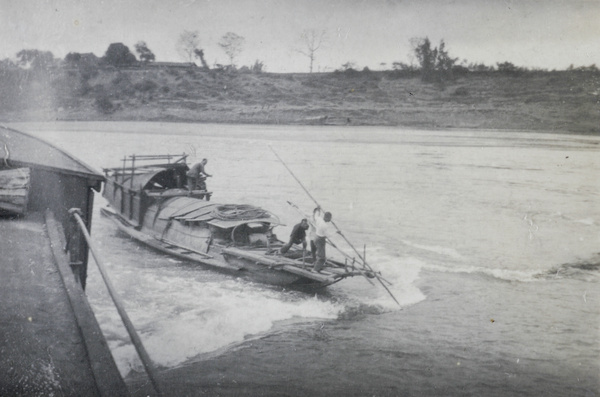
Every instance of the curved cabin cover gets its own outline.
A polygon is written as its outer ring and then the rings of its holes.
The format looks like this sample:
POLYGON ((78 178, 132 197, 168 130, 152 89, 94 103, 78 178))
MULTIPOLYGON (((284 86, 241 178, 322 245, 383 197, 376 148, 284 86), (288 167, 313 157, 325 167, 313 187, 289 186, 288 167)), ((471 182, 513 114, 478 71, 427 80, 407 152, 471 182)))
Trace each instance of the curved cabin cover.
MULTIPOLYGON (((70 226, 68 210, 72 208, 80 208, 89 230, 91 230, 92 212, 94 194, 93 190, 100 191, 104 177, 89 166, 63 150, 40 138, 0 125, 0 215, 21 216, 34 212, 51 211, 68 234, 70 226)), ((87 271, 87 245, 75 237, 69 244, 74 271, 84 287, 87 271)))
POLYGON ((198 196, 204 197, 207 192, 201 191, 189 192, 183 185, 188 167, 183 156, 178 162, 145 166, 105 169, 107 180, 103 195, 117 212, 121 219, 133 227, 159 239, 172 239, 180 244, 202 251, 209 250, 208 244, 216 234, 222 235, 233 244, 247 243, 249 239, 248 234, 258 236, 259 232, 251 233, 252 225, 263 234, 270 232, 272 226, 280 224, 280 220, 268 211, 248 205, 228 205, 202 200, 198 196))

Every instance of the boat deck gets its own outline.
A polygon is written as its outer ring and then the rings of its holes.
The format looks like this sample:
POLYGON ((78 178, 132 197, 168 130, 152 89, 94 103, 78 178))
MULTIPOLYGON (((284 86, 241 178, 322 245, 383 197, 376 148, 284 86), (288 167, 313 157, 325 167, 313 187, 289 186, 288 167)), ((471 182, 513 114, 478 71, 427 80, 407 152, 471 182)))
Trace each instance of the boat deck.
POLYGON ((329 269, 324 270, 322 273, 311 272, 312 265, 308 265, 304 268, 301 268, 301 262, 290 259, 283 256, 276 256, 268 257, 262 254, 231 247, 223 249, 223 252, 227 254, 245 258, 259 263, 263 263, 275 269, 283 269, 291 273, 311 279, 324 284, 330 284, 336 281, 335 274, 329 269))
POLYGON ((67 395, 120 396, 129 395, 82 289, 76 282, 62 249, 64 245, 62 230, 51 214, 34 213, 18 219, 0 218, 0 395, 67 395))

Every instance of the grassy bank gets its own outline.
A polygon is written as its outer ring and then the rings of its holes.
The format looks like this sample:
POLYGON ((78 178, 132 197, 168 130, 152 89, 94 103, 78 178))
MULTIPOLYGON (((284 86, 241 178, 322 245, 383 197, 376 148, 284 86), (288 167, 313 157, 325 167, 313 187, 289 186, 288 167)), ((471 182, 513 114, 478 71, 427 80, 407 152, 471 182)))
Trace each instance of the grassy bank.
POLYGON ((470 73, 442 83, 423 83, 417 75, 404 75, 398 72, 360 72, 352 71, 322 74, 253 74, 183 68, 147 68, 76 70, 55 70, 52 74, 38 75, 23 72, 19 78, 4 74, 1 82, 0 119, 5 121, 94 120, 211 122, 216 123, 394 125, 407 127, 527 130, 549 132, 600 133, 600 74, 593 72, 570 71, 550 72, 527 72, 517 75, 509 75, 496 72, 470 73))

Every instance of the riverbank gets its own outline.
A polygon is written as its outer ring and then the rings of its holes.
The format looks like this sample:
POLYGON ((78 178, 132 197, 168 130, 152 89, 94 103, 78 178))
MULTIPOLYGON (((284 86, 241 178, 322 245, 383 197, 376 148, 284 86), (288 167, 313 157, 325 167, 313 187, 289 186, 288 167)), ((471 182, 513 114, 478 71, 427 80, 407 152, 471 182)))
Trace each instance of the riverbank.
POLYGON ((30 76, 16 97, 6 81, 1 88, 5 99, 0 102, 0 120, 6 122, 45 121, 141 121, 250 124, 398 126, 421 129, 481 129, 600 134, 600 74, 593 72, 570 71, 550 72, 526 72, 516 75, 494 72, 477 73, 471 72, 441 83, 423 83, 419 76, 392 71, 355 71, 306 74, 234 73, 176 68, 142 68, 116 69, 112 68, 86 73, 75 70, 57 72, 51 76, 30 76))

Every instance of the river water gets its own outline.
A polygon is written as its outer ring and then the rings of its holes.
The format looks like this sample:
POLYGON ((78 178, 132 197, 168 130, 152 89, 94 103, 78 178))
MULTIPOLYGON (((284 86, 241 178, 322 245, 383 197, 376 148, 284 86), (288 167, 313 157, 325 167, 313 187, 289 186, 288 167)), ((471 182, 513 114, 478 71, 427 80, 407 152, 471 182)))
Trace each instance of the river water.
MULTIPOLYGON (((97 169, 120 165, 120 158, 128 154, 190 153, 192 161, 207 157, 208 185, 216 202, 260 205, 277 214, 287 224, 277 232, 284 241, 300 215, 286 203, 290 200, 309 213, 315 205, 271 151, 272 147, 355 245, 390 283, 398 306, 382 287, 358 277, 332 286, 319 295, 283 290, 225 275, 157 253, 129 240, 98 212, 106 202, 97 194, 93 232, 100 253, 150 356, 159 366, 160 382, 167 395, 278 396, 598 396, 600 390, 600 137, 519 132, 467 131, 423 131, 378 127, 255 126, 152 123, 54 123, 13 125, 58 145, 97 169)), ((90 267, 87 293, 117 363, 134 396, 153 392, 92 260, 90 267)))

